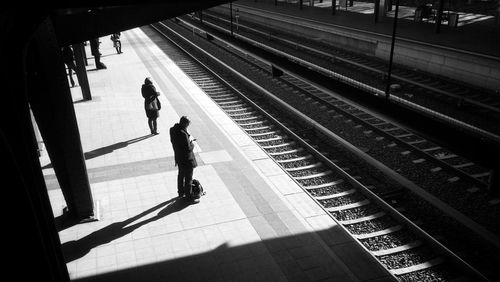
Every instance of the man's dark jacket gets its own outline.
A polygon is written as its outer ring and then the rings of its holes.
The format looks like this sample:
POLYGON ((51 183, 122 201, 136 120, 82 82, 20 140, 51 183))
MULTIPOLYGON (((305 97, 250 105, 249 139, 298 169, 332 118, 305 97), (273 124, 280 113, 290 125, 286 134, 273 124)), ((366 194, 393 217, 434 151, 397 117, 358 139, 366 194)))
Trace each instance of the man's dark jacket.
POLYGON ((179 123, 177 123, 172 127, 170 129, 170 137, 171 141, 174 151, 176 164, 182 166, 186 166, 188 165, 193 167, 193 168, 197 166, 197 164, 194 153, 193 154, 194 144, 189 140, 190 134, 186 130, 181 127, 179 123))

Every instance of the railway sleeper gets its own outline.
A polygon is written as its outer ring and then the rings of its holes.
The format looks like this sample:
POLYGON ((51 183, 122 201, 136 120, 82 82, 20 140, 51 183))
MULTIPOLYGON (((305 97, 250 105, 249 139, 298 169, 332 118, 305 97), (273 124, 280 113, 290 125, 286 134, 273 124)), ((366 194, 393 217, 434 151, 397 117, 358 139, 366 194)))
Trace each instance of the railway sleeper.
POLYGON ((250 122, 251 123, 238 124, 241 126, 249 126, 261 124, 263 124, 267 121, 261 120, 260 121, 250 122))
POLYGON ((243 103, 243 101, 239 99, 237 99, 233 101, 223 102, 216 102, 221 106, 234 106, 234 104, 238 103, 242 104, 240 103, 243 103))
POLYGON ((309 154, 308 155, 302 156, 295 158, 283 160, 277 160, 278 163, 282 163, 282 164, 290 162, 299 161, 308 159, 313 158, 313 156, 309 154))
POLYGON ((323 165, 321 162, 319 162, 317 163, 305 166, 292 168, 286 168, 286 170, 291 172, 292 171, 298 171, 308 169, 319 167, 323 165))
POLYGON ((231 118, 235 121, 239 122, 242 121, 246 121, 255 120, 262 119, 262 117, 260 116, 254 116, 242 118, 236 118, 232 116, 231 118))
MULTIPOLYGON (((253 128, 245 129, 247 132, 248 133, 251 135, 249 132, 250 131, 268 130, 272 130, 273 126, 271 125, 269 126, 255 127, 253 128)), ((274 132, 273 130, 272 132, 274 132)))
POLYGON ((258 112, 253 111, 251 112, 247 112, 235 114, 230 114, 230 115, 232 119, 236 119, 237 117, 251 114, 255 114, 258 112))
MULTIPOLYGON (((340 197, 353 194, 357 192, 356 189, 352 189, 345 191, 329 195, 325 196, 315 196, 314 198, 318 200, 326 200, 340 197)), ((329 185, 328 186, 324 186, 324 187, 328 187, 333 185, 329 185)))
POLYGON ((386 213, 382 211, 371 215, 355 219, 340 221, 339 219, 339 223, 346 225, 354 224, 379 218, 386 215, 386 213))
POLYGON ((229 108, 239 108, 235 110, 241 110, 241 108, 246 107, 246 104, 242 103, 241 104, 227 105, 223 105, 219 104, 219 106, 221 106, 224 110, 225 111, 230 111, 229 108))
POLYGON ((210 94, 208 93, 209 96, 213 99, 217 99, 221 98, 219 99, 225 98, 234 97, 234 95, 230 93, 214 93, 210 94))
POLYGON ((420 264, 410 266, 405 268, 393 269, 389 270, 392 274, 397 275, 401 275, 417 271, 422 270, 441 264, 445 262, 444 258, 438 257, 425 262, 420 264))
POLYGON ((329 170, 327 171, 315 174, 313 174, 305 176, 297 177, 293 177, 297 180, 303 180, 312 178, 325 176, 333 173, 333 171, 329 170))
POLYGON ((281 136, 277 136, 272 138, 267 139, 255 140, 258 142, 267 142, 272 141, 283 140, 287 138, 282 136, 281 136))
POLYGON ((352 236, 359 240, 366 239, 370 238, 384 235, 392 233, 397 231, 402 230, 403 226, 401 225, 397 225, 382 230, 370 233, 362 234, 352 234, 352 236))
POLYGON ((228 113, 247 110, 252 110, 252 108, 250 107, 245 107, 247 108, 233 109, 228 109, 226 110, 227 109, 223 110, 228 113))
POLYGON ((236 97, 232 96, 228 96, 224 95, 224 97, 219 96, 215 97, 212 96, 211 98, 218 103, 220 103, 228 101, 231 101, 240 100, 236 97))
MULTIPOLYGON (((295 143, 293 140, 292 142, 279 144, 278 145, 262 146, 261 147, 265 149, 269 149, 282 147, 294 145, 295 143)), ((289 151, 276 152, 272 153, 271 152, 268 154, 275 155, 282 155, 291 153, 295 153, 303 150, 302 148, 298 148, 298 149, 289 150, 289 151)))
MULTIPOLYGON (((326 208, 327 211, 330 212, 342 211, 343 210, 350 209, 363 206, 368 204, 372 202, 368 199, 364 199, 364 200, 357 202, 345 205, 333 207, 326 208)), ((381 234, 379 235, 384 235, 382 234, 381 234)))
POLYGON ((372 254, 376 256, 380 256, 393 254, 399 252, 409 250, 423 245, 422 241, 418 240, 415 241, 404 245, 402 245, 397 247, 375 251, 371 251, 372 254))
POLYGON ((257 133, 251 134, 253 133, 248 133, 250 136, 255 137, 267 135, 272 134, 278 134, 281 132, 279 131, 266 131, 268 132, 257 133))
POLYGON ((318 189, 331 186, 337 185, 343 183, 344 181, 343 179, 339 179, 339 180, 334 181, 317 185, 309 186, 303 186, 307 189, 305 190, 311 190, 318 189))

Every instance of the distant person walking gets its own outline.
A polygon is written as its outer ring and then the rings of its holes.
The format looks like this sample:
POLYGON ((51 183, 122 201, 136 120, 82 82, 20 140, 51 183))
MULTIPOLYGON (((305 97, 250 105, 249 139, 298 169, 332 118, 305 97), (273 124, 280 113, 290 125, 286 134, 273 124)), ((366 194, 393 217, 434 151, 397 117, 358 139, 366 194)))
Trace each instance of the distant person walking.
POLYGON ((119 32, 117 33, 113 33, 110 38, 113 43, 113 46, 116 50, 118 54, 120 54, 122 53, 121 48, 121 43, 120 39, 121 33, 119 32))
POLYGON ((70 46, 64 46, 66 47, 62 47, 61 52, 62 50, 62 56, 64 64, 67 66, 70 81, 72 86, 70 87, 75 87, 75 82, 73 78, 72 72, 74 71, 76 74, 76 68, 73 51, 70 46))
POLYGON ((239 14, 239 10, 237 7, 235 11, 235 15, 236 27, 237 31, 239 31, 239 20, 240 16, 239 14))
POLYGON ((175 163, 178 167, 177 189, 179 197, 185 197, 186 200, 193 200, 192 189, 192 184, 194 168, 198 165, 193 151, 195 146, 193 142, 195 141, 188 132, 187 129, 191 122, 186 116, 182 116, 179 122, 170 128, 170 138, 174 151, 175 163))
POLYGON ((148 119, 148 125, 152 134, 156 135, 159 134, 157 128, 157 119, 159 116, 159 111, 161 108, 161 104, 158 98, 159 94, 156 89, 151 80, 151 78, 147 77, 142 85, 141 92, 144 99, 144 104, 146 115, 148 119))

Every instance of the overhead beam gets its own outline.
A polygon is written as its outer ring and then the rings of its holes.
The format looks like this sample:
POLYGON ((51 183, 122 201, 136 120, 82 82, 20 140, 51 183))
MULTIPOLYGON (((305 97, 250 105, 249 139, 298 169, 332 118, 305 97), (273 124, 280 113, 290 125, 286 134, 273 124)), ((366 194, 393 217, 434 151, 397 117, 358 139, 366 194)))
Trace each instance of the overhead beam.
POLYGON ((135 5, 107 7, 92 7, 84 9, 62 10, 57 10, 50 14, 58 40, 61 45, 69 45, 89 40, 93 38, 105 36, 115 32, 125 30, 153 23, 189 13, 206 9, 219 5, 231 2, 226 0, 207 0, 205 1, 183 1, 182 4, 177 1, 169 1, 164 4, 140 4, 135 5))

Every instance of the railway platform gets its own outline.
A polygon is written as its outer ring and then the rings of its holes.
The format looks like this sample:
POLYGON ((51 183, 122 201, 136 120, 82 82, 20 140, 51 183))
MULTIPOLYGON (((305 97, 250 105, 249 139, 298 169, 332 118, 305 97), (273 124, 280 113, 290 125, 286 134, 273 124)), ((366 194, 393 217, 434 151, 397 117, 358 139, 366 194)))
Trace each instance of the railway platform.
MULTIPOLYGON (((59 235, 69 274, 73 281, 392 281, 392 277, 351 238, 347 236, 326 212, 312 199, 257 145, 215 104, 207 97, 139 27, 122 33, 122 54, 117 54, 108 37, 101 37, 101 59, 108 69, 96 70, 93 58, 89 58, 88 77, 92 93, 92 100, 83 100, 79 86, 71 88, 79 130, 94 202, 100 220, 69 226, 59 226, 59 235), (199 179, 207 193, 198 204, 189 204, 177 198, 176 183, 177 174, 168 132, 170 127, 184 115, 191 117, 190 133, 198 140, 195 152, 199 164, 194 173, 194 178, 199 179), (162 107, 158 121, 159 135, 150 135, 140 90, 145 77, 151 77, 160 95, 162 107)), ((56 221, 63 215, 65 203, 46 153, 40 159, 56 221)))
MULTIPOLYGON (((449 27, 446 22, 442 24, 440 33, 434 33, 434 24, 429 22, 414 22, 413 18, 414 10, 409 7, 400 6, 398 26, 396 36, 402 38, 434 45, 473 52, 494 57, 500 57, 500 39, 498 35, 500 31, 500 25, 495 23, 495 18, 491 16, 461 13, 464 20, 460 20, 458 27, 449 27)), ((235 8, 239 7, 241 12, 247 7, 283 14, 293 17, 297 22, 313 20, 316 26, 329 25, 340 26, 388 36, 392 36, 393 26, 394 9, 387 14, 387 19, 374 23, 373 4, 362 2, 354 2, 354 7, 338 7, 335 15, 331 15, 331 0, 325 0, 321 3, 316 2, 314 7, 304 4, 301 11, 296 3, 287 3, 280 1, 275 6, 273 1, 258 1, 240 0, 235 3, 235 8)), ((241 13, 240 21, 245 21, 245 14, 241 13)))

